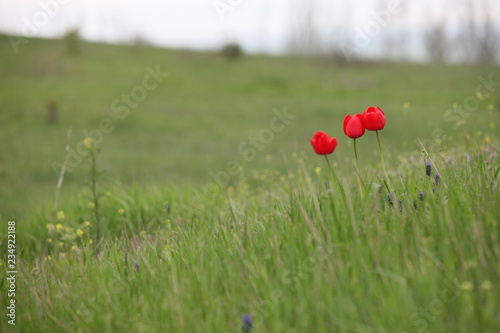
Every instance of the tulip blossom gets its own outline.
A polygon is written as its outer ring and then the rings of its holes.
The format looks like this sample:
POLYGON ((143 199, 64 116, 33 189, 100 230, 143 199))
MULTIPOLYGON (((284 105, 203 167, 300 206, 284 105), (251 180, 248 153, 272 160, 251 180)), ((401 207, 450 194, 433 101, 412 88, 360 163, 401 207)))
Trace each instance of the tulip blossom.
POLYGON ((319 131, 315 133, 313 138, 309 140, 315 152, 320 155, 327 155, 333 153, 338 144, 338 140, 334 137, 332 138, 327 134, 323 132, 319 131))
POLYGON ((386 118, 384 112, 378 107, 368 107, 363 113, 364 120, 364 124, 367 130, 374 131, 382 130, 385 126, 386 122, 386 118))
MULTIPOLYGON (((328 155, 334 152, 338 144, 337 138, 335 137, 332 138, 327 134, 323 132, 319 131, 314 134, 314 136, 309 140, 315 152, 319 155, 323 155, 327 164, 329 170, 334 179, 336 178, 328 158, 328 155)), ((318 175, 320 171, 316 171, 318 175)))
POLYGON ((353 139, 355 139, 361 137, 365 132, 365 128, 364 119, 363 115, 359 114, 357 114, 353 116, 347 115, 344 119, 343 127, 345 135, 353 139))

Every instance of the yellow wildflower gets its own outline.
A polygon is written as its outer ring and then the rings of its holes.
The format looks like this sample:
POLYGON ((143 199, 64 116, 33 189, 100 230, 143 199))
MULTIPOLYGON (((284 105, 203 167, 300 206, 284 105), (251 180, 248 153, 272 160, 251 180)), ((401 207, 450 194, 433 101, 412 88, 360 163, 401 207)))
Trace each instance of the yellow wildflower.
POLYGON ((93 142, 91 138, 87 137, 83 140, 83 141, 85 148, 89 149, 88 150, 92 149, 93 142))
POLYGON ((93 244, 93 240, 91 239, 89 239, 88 242, 89 244, 93 244))
POLYGON ((44 258, 45 261, 49 261, 53 258, 50 256, 51 255, 47 256, 44 258))
POLYGON ((64 211, 58 211, 57 214, 57 219, 59 220, 63 220, 65 219, 65 215, 64 211))
POLYGON ((125 210, 123 209, 119 209, 118 212, 118 214, 124 214, 125 210))
POLYGON ((494 106, 495 105, 491 104, 487 106, 487 110, 492 111, 490 110, 494 110, 494 106))
POLYGON ((461 290, 470 291, 474 289, 474 285, 469 281, 464 281, 459 287, 461 290))
POLYGON ((80 238, 84 233, 85 232, 80 229, 77 229, 76 232, 76 233, 80 238))
POLYGON ((92 225, 93 224, 89 221, 85 221, 84 224, 85 227, 91 227, 92 225))
POLYGON ((89 202, 88 205, 89 208, 94 208, 95 206, 96 205, 92 202, 89 202))
POLYGON ((50 238, 48 238, 47 241, 48 243, 52 243, 53 240, 50 238))
POLYGON ((58 224, 57 223, 56 228, 57 231, 61 231, 64 227, 62 224, 58 224))
POLYGON ((320 167, 316 167, 314 170, 317 175, 320 175, 321 171, 321 168, 320 167))
POLYGON ((75 245, 73 245, 71 248, 72 251, 75 251, 79 248, 75 245))
POLYGON ((483 281, 480 287, 484 290, 488 290, 492 288, 492 283, 488 280, 484 280, 486 281, 483 281))

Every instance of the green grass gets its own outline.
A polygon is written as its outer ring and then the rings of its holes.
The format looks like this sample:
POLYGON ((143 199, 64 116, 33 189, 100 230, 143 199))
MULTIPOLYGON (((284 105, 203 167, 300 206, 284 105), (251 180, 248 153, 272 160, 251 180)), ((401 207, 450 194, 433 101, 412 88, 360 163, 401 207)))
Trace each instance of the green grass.
MULTIPOLYGON (((451 105, 474 95, 479 75, 498 77, 498 68, 428 66, 409 64, 336 65, 311 60, 257 56, 230 63, 216 54, 84 43, 81 57, 68 58, 60 41, 32 40, 15 56, 6 38, 1 40, 0 119, 2 146, 0 163, 2 220, 16 220, 17 244, 16 327, 6 324, 7 286, 4 276, 1 281, 1 332, 241 332, 241 316, 248 312, 254 321, 254 332, 495 332, 500 325, 500 293, 498 284, 500 252, 498 225, 500 212, 498 141, 494 125, 499 123, 498 107, 500 91, 494 91, 454 130, 457 119, 449 123, 451 105), (57 210, 52 208, 58 175, 50 165, 64 161, 67 129, 72 127, 71 148, 84 139, 82 129, 94 129, 104 117, 113 118, 116 128, 104 137, 98 159, 99 222, 95 220, 89 165, 83 162, 65 176, 57 210), (380 133, 395 204, 389 205, 386 190, 380 187, 383 176, 375 133, 367 132, 358 142, 361 174, 365 185, 362 196, 356 189, 352 144, 342 133, 343 116, 361 112, 369 105, 378 105, 386 112, 388 123, 380 133), (146 66, 157 66, 171 73, 124 121, 116 117, 109 105, 143 81, 146 66), (237 147, 269 126, 275 110, 285 108, 296 117, 247 162, 237 147), (323 158, 313 153, 308 140, 317 129, 338 137, 340 145, 330 158, 335 175, 330 174, 323 158), (46 123, 46 102, 53 97, 59 99, 59 123, 46 123), (223 186, 214 186, 211 172, 224 178, 223 186), (425 176, 425 161, 433 161, 432 177, 425 176), (432 141, 434 129, 442 129, 444 134, 432 141), (438 171, 442 177, 438 186, 433 178, 438 171), (97 225, 103 238, 96 239, 97 225)), ((6 232, 2 231, 1 270, 7 265, 6 232)))

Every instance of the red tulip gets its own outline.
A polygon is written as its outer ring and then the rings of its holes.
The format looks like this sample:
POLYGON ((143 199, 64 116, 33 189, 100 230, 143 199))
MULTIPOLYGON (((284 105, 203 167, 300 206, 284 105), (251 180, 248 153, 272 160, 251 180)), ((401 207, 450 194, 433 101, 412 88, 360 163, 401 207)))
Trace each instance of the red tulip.
POLYGON ((362 114, 357 114, 353 116, 348 115, 344 118, 344 122, 343 126, 344 132, 348 137, 355 139, 361 137, 365 132, 364 118, 362 114))
POLYGON ((384 127, 386 123, 386 118, 383 111, 378 107, 368 107, 366 111, 363 114, 365 122, 365 126, 367 130, 373 131, 382 130, 384 127))
POLYGON ((334 137, 332 138, 327 134, 323 132, 319 131, 315 133, 313 138, 309 140, 315 152, 320 155, 325 155, 333 153, 338 144, 338 140, 334 137))

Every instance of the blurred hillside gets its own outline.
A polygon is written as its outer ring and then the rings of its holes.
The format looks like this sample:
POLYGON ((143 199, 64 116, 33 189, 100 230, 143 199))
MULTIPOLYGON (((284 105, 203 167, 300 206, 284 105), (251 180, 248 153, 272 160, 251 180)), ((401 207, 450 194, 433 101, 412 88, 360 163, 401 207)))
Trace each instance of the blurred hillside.
MULTIPOLYGON (((341 130, 344 115, 362 112, 368 106, 379 106, 386 112, 388 123, 382 137, 388 153, 393 155, 387 162, 389 167, 397 167, 399 152, 419 151, 417 139, 428 140, 439 130, 447 134, 434 139, 447 146, 461 144, 456 124, 470 131, 493 132, 490 123, 499 118, 500 91, 495 83, 485 88, 483 80, 500 81, 500 68, 489 66, 454 66, 375 62, 338 63, 327 58, 243 56, 239 59, 229 59, 221 54, 161 49, 145 46, 121 46, 78 42, 77 49, 72 49, 74 40, 52 40, 28 39, 20 53, 15 53, 7 36, 0 36, 0 138, 2 143, 0 153, 0 214, 5 218, 17 217, 40 202, 51 203, 58 177, 58 168, 64 159, 67 131, 72 128, 71 149, 75 154, 64 180, 62 195, 72 196, 72 188, 86 183, 87 165, 78 158, 78 146, 87 135, 99 132, 102 150, 98 162, 102 170, 100 182, 103 191, 109 182, 148 184, 191 183, 201 188, 227 169, 229 161, 245 170, 284 169, 281 153, 304 152, 313 156, 308 140, 316 130, 322 130, 339 138, 340 144, 332 159, 340 164, 351 163, 352 148, 341 130), (469 110, 452 109, 470 101, 472 97, 477 103, 469 110)), ((375 146, 361 144, 365 166, 378 159, 375 146)), ((232 185, 239 176, 230 178, 225 185, 232 185)))

